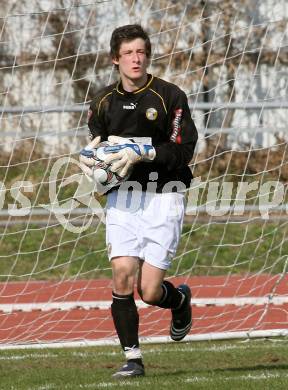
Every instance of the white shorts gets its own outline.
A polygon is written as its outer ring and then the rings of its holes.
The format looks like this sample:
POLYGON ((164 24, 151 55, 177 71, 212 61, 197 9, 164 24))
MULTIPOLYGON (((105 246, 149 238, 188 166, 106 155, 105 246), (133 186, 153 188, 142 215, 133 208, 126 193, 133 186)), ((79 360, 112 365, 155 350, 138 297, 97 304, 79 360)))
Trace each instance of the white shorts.
POLYGON ((170 267, 172 259, 175 255, 181 234, 185 208, 185 198, 183 193, 167 193, 159 194, 133 191, 128 193, 128 198, 126 192, 120 193, 113 191, 107 195, 106 232, 106 241, 109 259, 120 256, 130 256, 137 257, 158 268, 166 270, 170 267))

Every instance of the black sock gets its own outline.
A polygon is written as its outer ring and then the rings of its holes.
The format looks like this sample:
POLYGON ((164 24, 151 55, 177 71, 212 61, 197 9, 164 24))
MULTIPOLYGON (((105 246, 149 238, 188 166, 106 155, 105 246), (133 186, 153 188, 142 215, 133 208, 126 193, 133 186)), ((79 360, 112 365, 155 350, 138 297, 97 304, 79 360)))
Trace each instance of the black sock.
POLYGON ((112 294, 113 300, 111 307, 111 311, 114 324, 116 330, 123 350, 130 348, 139 348, 138 330, 139 326, 139 316, 136 305, 134 299, 133 294, 127 295, 120 295, 113 292, 112 294))
POLYGON ((162 308, 164 308, 177 309, 181 307, 184 301, 185 297, 172 283, 166 280, 164 280, 162 284, 163 293, 161 298, 157 305, 158 306, 162 308))

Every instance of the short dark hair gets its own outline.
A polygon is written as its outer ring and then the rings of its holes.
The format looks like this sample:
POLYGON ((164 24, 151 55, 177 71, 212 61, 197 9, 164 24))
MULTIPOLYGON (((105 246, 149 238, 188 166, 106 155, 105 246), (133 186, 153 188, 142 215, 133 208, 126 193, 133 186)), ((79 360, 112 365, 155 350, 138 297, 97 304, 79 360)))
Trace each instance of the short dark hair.
POLYGON ((119 52, 122 42, 127 42, 138 38, 142 38, 145 41, 146 55, 149 59, 151 55, 151 44, 149 36, 145 30, 143 29, 141 25, 137 24, 132 24, 130 25, 125 25, 117 28, 113 31, 110 42, 110 54, 112 58, 119 59, 119 52))

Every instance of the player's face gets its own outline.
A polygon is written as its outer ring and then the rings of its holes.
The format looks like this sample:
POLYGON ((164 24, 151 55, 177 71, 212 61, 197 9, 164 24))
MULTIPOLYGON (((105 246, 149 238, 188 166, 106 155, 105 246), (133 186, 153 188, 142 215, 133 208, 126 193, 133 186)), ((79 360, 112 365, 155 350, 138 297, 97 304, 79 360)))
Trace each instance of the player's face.
POLYGON ((141 38, 137 38, 131 41, 122 42, 119 52, 119 58, 113 59, 113 63, 119 66, 119 70, 122 81, 129 80, 136 83, 146 79, 147 74, 148 60, 146 53, 145 45, 145 41, 141 38))

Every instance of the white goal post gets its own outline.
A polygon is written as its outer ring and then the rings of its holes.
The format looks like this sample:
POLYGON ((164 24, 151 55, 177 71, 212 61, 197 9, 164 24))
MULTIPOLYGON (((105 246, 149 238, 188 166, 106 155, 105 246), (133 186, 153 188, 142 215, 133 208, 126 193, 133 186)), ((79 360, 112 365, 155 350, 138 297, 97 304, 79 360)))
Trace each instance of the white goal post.
MULTIPOLYGON (((187 193, 187 208, 180 246, 168 276, 175 281, 184 281, 191 285, 194 325, 187 340, 254 337, 288 336, 288 289, 287 285, 288 243, 288 212, 287 191, 288 173, 287 120, 288 100, 287 77, 288 70, 287 29, 288 7, 285 1, 264 0, 260 2, 240 0, 177 1, 169 0, 89 0, 22 0, 2 0, 0 14, 0 316, 0 349, 33 346, 56 346, 114 344, 116 339, 110 316, 111 269, 106 256, 104 214, 104 199, 98 198, 80 173, 77 154, 89 139, 86 120, 89 103, 98 89, 116 80, 118 76, 109 59, 109 39, 114 28, 122 24, 141 23, 150 35, 152 46, 150 72, 176 84, 186 92, 193 118, 199 131, 199 139, 195 157, 191 163, 194 179, 187 193)), ((137 298, 137 305, 141 311, 140 336, 144 342, 169 342, 169 314, 158 308, 149 308, 137 298)))

